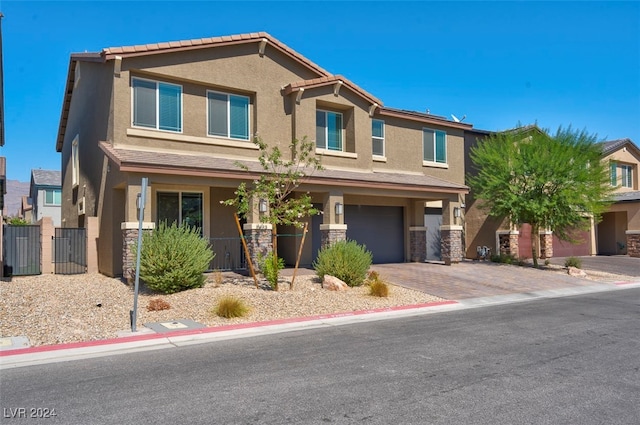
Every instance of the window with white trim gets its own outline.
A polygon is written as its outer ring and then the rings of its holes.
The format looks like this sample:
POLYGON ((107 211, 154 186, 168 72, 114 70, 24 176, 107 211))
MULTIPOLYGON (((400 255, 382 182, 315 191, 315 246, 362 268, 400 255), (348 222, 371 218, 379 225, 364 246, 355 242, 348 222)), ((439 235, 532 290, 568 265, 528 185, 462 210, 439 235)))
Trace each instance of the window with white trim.
POLYGON ((45 189, 45 200, 44 204, 48 206, 57 206, 61 205, 61 189, 45 189))
POLYGON ((621 186, 624 187, 629 188, 633 188, 632 173, 632 169, 634 168, 630 165, 620 165, 621 173, 621 186))
POLYGON ((447 164, 446 148, 447 149, 446 131, 428 129, 424 128, 423 131, 423 161, 447 164))
POLYGON ((79 137, 80 136, 76 135, 72 143, 71 168, 72 166, 72 187, 77 187, 79 184, 79 137))
POLYGON ((174 84, 167 83, 137 78, 132 78, 132 95, 133 99, 132 112, 132 121, 134 126, 176 132, 182 132, 182 86, 174 84))
POLYGON ((316 148, 323 149, 341 151, 343 150, 343 117, 342 113, 317 109, 316 114, 316 148))
POLYGON ((202 233, 203 223, 203 193, 199 192, 183 192, 179 191, 173 192, 159 192, 157 194, 157 224, 164 222, 168 225, 175 223, 179 225, 183 223, 191 227, 198 227, 202 233))
POLYGON ((617 185, 617 166, 616 162, 611 161, 610 164, 610 182, 611 186, 616 187, 617 185))
POLYGON ((372 122, 372 154, 378 156, 385 156, 385 131, 384 121, 373 119, 372 122))
POLYGON ((249 140, 249 97, 218 92, 207 91, 207 113, 208 135, 243 140, 249 140))

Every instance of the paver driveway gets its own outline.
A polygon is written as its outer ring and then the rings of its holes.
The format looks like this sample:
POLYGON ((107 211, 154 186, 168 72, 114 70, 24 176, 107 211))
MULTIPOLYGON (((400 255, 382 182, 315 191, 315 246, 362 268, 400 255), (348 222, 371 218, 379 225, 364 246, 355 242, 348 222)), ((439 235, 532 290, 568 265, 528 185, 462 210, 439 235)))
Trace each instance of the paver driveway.
POLYGON ((529 267, 521 267, 488 262, 482 262, 466 260, 460 263, 449 266, 433 263, 417 263, 383 264, 373 265, 372 269, 378 271, 383 279, 401 286, 421 291, 450 300, 455 300, 548 290, 593 285, 597 283, 591 280, 573 277, 558 271, 542 270, 529 267))

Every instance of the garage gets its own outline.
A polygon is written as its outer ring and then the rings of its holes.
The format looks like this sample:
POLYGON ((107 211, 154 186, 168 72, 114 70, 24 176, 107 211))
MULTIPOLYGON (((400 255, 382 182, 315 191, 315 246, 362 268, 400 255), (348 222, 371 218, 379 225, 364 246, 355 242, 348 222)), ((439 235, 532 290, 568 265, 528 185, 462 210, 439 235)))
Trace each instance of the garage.
POLYGON ((387 206, 345 205, 344 212, 345 216, 344 220, 347 225, 347 238, 364 245, 373 253, 373 263, 393 263, 404 262, 404 244, 403 207, 387 206))

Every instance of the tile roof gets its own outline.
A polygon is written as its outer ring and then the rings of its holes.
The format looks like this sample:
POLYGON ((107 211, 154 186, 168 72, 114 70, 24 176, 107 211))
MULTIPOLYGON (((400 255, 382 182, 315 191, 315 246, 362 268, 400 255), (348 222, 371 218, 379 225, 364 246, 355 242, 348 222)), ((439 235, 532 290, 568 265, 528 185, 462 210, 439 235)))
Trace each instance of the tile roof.
POLYGON ((620 192, 613 194, 613 198, 614 202, 621 202, 640 201, 640 191, 632 191, 628 192, 620 192))
POLYGON ((41 186, 56 186, 61 187, 62 183, 61 172, 56 170, 52 170, 32 169, 32 181, 34 185, 41 186))
POLYGON ((332 75, 330 76, 325 76, 313 79, 305 80, 291 83, 286 86, 284 91, 285 95, 298 91, 302 88, 306 89, 311 88, 320 87, 337 83, 341 83, 350 89, 370 102, 382 106, 383 102, 341 75, 332 75))
MULTIPOLYGON (((119 166, 121 171, 131 171, 164 174, 194 175, 212 177, 217 177, 243 180, 255 178, 264 171, 258 161, 248 159, 240 161, 248 167, 248 172, 241 169, 236 165, 236 160, 232 159, 201 155, 192 155, 179 153, 135 150, 116 147, 106 142, 100 142, 100 148, 119 166)), ((410 174, 387 172, 363 172, 326 169, 313 172, 313 176, 309 179, 309 183, 358 187, 374 187, 380 189, 403 190, 414 190, 422 192, 468 193, 468 186, 421 174, 410 174)))
POLYGON ((608 154, 613 152, 623 147, 628 144, 640 152, 640 149, 635 145, 631 139, 627 138, 622 138, 624 139, 619 139, 608 141, 601 142, 603 149, 603 154, 608 154))

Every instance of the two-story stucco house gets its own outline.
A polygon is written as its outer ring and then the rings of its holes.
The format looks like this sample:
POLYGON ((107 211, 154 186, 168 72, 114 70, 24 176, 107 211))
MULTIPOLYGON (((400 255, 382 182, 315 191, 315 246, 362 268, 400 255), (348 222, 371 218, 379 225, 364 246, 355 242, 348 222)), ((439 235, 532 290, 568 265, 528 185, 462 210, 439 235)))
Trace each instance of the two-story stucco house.
MULTIPOLYGON (((640 150, 629 138, 602 142, 603 161, 609 164, 611 181, 611 185, 615 187, 614 203, 603 216, 600 224, 591 219, 590 229, 584 230, 577 229, 571 234, 577 243, 562 241, 549 231, 541 230, 539 237, 540 256, 544 258, 569 256, 626 254, 640 258, 640 196, 638 176, 638 170, 640 162, 640 150)), ((522 258, 529 258, 531 254, 531 226, 526 224, 518 228, 510 227, 509 220, 490 217, 481 207, 481 201, 475 199, 472 191, 466 198, 466 213, 464 217, 466 257, 476 259, 478 248, 488 247, 492 253, 506 253, 522 258)), ((472 129, 465 132, 466 171, 474 173, 474 167, 468 154, 475 145, 491 133, 487 131, 472 129)), ((541 131, 535 124, 507 131, 519 131, 525 135, 530 131, 541 131)))
MULTIPOLYGON (((316 172, 299 189, 309 192, 324 214, 312 217, 300 264, 311 264, 320 246, 346 237, 363 243, 373 252, 374 262, 425 261, 428 243, 424 223, 425 207, 429 201, 441 207, 441 255, 446 264, 462 259, 462 232, 460 207, 468 190, 464 183, 464 133, 473 126, 437 116, 386 107, 377 98, 340 75, 332 74, 264 32, 239 35, 104 49, 100 52, 71 55, 56 150, 62 154, 64 226, 85 226, 87 217, 99 218, 98 257, 100 271, 108 275, 127 275, 131 269, 131 244, 138 232, 136 201, 143 177, 149 177, 143 228, 152 228, 163 220, 180 222, 186 219, 202 228, 203 236, 212 240, 239 237, 232 210, 219 202, 232 197, 239 182, 253 180, 261 170, 254 138, 257 134, 268 144, 286 150, 293 138, 313 140, 325 170, 316 172), (235 166, 238 160, 250 167, 248 173, 235 166)), ((278 251, 288 264, 293 264, 301 238, 283 238, 278 251)), ((260 224, 257 210, 243 223, 245 235, 254 236, 266 230, 260 224)), ((237 252, 226 252, 221 247, 216 256, 236 256, 237 252)))
POLYGON ((56 170, 49 170, 33 169, 31 173, 30 187, 31 211, 30 217, 32 223, 36 223, 44 217, 50 217, 54 226, 58 228, 61 224, 61 192, 62 186, 61 181, 61 172, 56 170))

